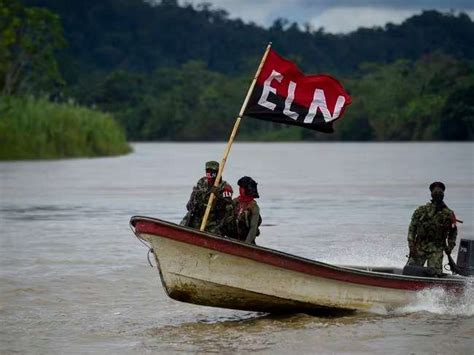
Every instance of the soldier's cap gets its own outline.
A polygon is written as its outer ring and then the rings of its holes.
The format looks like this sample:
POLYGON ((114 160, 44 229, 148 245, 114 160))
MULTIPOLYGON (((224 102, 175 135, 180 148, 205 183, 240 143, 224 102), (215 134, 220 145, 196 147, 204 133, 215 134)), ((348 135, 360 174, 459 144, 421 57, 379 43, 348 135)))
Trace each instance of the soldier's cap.
POLYGON ((443 192, 445 191, 445 187, 444 183, 437 181, 430 184, 429 188, 431 192, 432 192, 435 187, 440 187, 443 191, 443 192))
POLYGON ((219 169, 219 163, 216 161, 208 161, 207 163, 206 161, 205 168, 207 170, 211 170, 218 171, 219 169))
POLYGON ((244 188, 249 196, 251 196, 255 198, 259 198, 259 196, 257 188, 258 183, 250 177, 246 176, 240 178, 237 183, 240 187, 244 188))

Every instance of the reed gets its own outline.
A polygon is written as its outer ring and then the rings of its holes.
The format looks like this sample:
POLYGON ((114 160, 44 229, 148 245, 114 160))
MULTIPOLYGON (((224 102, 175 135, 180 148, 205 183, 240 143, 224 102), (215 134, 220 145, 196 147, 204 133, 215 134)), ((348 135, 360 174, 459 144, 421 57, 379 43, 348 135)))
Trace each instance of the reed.
POLYGON ((45 99, 37 99, 30 97, 12 97, 0 96, 0 160, 39 159, 109 156, 125 154, 131 151, 131 147, 127 144, 124 132, 117 122, 108 114, 71 104, 61 104, 53 103, 45 99))

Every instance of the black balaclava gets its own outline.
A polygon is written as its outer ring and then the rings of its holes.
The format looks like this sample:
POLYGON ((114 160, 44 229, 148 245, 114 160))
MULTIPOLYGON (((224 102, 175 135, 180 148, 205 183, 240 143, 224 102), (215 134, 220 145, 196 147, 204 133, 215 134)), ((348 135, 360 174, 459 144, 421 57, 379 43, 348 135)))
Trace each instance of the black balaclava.
POLYGON ((431 192, 432 201, 436 206, 438 211, 439 210, 443 208, 444 208, 445 204, 443 201, 444 197, 445 185, 441 182, 433 182, 430 186, 429 188, 431 192))
POLYGON ((436 203, 440 203, 443 202, 444 197, 444 193, 442 189, 440 188, 435 188, 431 193, 432 201, 436 203))

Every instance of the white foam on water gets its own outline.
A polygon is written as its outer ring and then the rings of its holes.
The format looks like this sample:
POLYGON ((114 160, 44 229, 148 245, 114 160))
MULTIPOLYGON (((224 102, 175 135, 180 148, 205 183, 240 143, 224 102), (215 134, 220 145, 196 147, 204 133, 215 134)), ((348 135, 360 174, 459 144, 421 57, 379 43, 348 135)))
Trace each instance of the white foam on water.
POLYGON ((462 293, 463 294, 455 294, 446 291, 440 288, 436 288, 423 290, 417 293, 416 298, 412 303, 404 307, 399 308, 394 312, 401 314, 420 312, 428 312, 436 314, 467 316, 474 316, 474 279, 471 278, 466 281, 466 285, 462 293))

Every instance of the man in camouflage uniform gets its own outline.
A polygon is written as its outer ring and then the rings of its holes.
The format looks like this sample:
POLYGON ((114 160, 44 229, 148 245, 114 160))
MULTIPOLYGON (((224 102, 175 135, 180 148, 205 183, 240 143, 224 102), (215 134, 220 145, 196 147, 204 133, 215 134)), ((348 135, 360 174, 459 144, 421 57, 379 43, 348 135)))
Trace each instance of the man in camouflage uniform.
POLYGON ((215 161, 208 161, 205 165, 206 176, 200 178, 194 187, 189 200, 186 206, 188 211, 181 224, 192 228, 199 229, 208 203, 211 192, 215 193, 215 198, 207 222, 205 230, 214 234, 223 235, 222 231, 222 227, 227 214, 232 203, 232 187, 226 181, 222 180, 217 187, 213 187, 217 176, 219 168, 219 163, 215 161))
POLYGON ((413 214, 409 228, 408 235, 408 243, 410 251, 409 259, 407 265, 423 266, 427 260, 428 274, 434 276, 442 276, 443 250, 450 254, 454 247, 457 235, 456 218, 453 211, 449 209, 443 201, 444 196, 445 186, 442 182, 433 182, 430 186, 432 200, 425 205, 418 207, 413 214))

